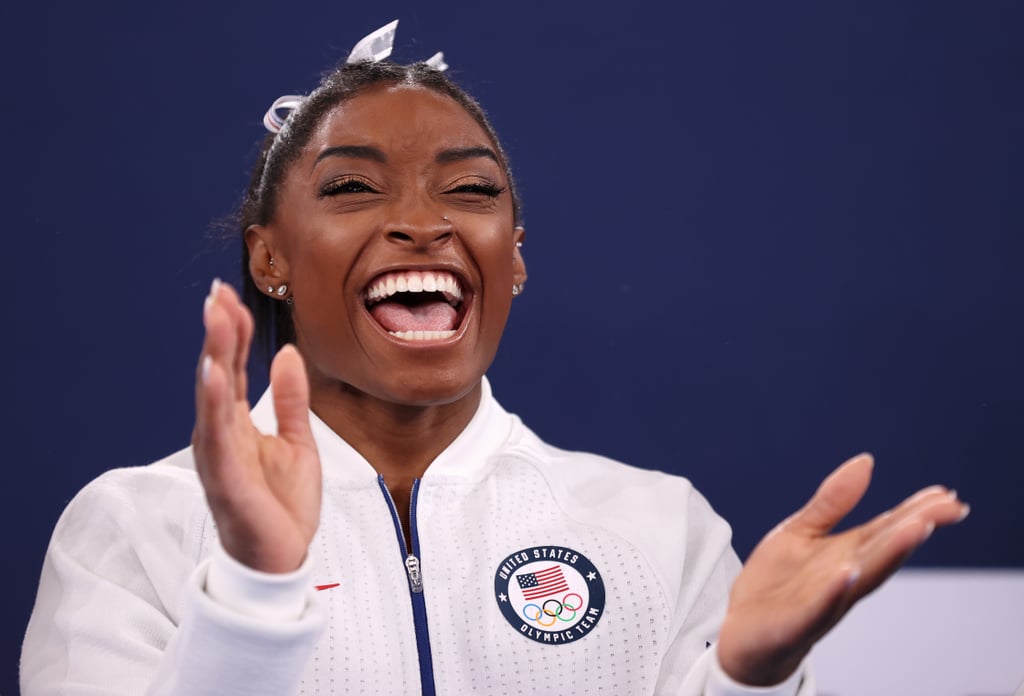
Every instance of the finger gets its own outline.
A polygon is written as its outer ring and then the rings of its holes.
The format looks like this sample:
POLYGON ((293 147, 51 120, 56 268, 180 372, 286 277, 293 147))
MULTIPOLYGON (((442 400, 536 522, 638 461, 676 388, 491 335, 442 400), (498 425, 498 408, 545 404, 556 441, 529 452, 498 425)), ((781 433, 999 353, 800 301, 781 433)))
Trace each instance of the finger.
POLYGON ((854 589, 857 600, 870 593, 884 582, 903 565, 916 548, 929 538, 935 527, 931 521, 917 517, 912 517, 892 526, 885 530, 863 548, 860 553, 860 562, 861 574, 854 589))
POLYGON ((218 298, 221 305, 229 314, 235 331, 235 341, 232 365, 235 399, 239 401, 247 401, 247 375, 246 368, 249 355, 253 331, 253 322, 252 315, 241 301, 237 293, 231 286, 225 285, 218 298))
POLYGON ((210 293, 204 304, 203 321, 206 334, 203 347, 203 354, 211 356, 215 362, 219 363, 226 372, 226 377, 233 382, 235 371, 234 367, 239 339, 236 314, 237 308, 237 297, 232 289, 218 279, 214 279, 210 293))
POLYGON ((204 482, 208 480, 210 473, 208 464, 222 460, 219 455, 222 450, 232 411, 231 405, 232 401, 225 370, 207 354, 201 359, 200 376, 196 391, 197 418, 193 438, 197 471, 204 482))
POLYGON ((247 383, 247 364, 250 352, 254 328, 254 322, 251 314, 246 307, 240 305, 241 318, 239 325, 239 339, 235 369, 236 373, 236 399, 248 402, 247 383))
POLYGON ((941 505, 929 509, 926 513, 931 522, 937 527, 942 527, 959 523, 966 519, 970 513, 971 509, 970 505, 962 501, 956 496, 956 491, 951 491, 949 500, 941 505))
POLYGON ((931 495, 925 506, 919 506, 914 512, 896 520, 862 546, 859 554, 864 572, 858 591, 864 594, 873 590, 899 568, 914 551, 929 538, 936 528, 960 522, 970 513, 970 507, 958 500, 952 491, 938 497, 931 495))
POLYGON ((232 414, 231 397, 234 388, 230 383, 231 365, 235 339, 230 320, 222 304, 221 295, 223 284, 218 280, 214 280, 209 294, 204 303, 203 318, 206 333, 196 374, 196 388, 197 434, 202 436, 213 422, 230 423, 232 414), (216 379, 209 379, 216 372, 216 379))
POLYGON ((933 492, 915 501, 907 509, 892 514, 885 519, 873 521, 872 525, 878 524, 877 530, 873 530, 874 534, 862 534, 860 544, 865 548, 890 530, 917 519, 922 525, 934 528, 956 523, 964 519, 969 513, 970 508, 956 497, 956 493, 951 491, 943 492, 933 492))
POLYGON ((233 362, 237 335, 231 316, 232 291, 216 278, 204 303, 203 318, 206 334, 197 372, 196 387, 196 422, 193 434, 197 467, 201 475, 208 481, 211 474, 207 464, 225 461, 227 443, 235 415, 233 362))
POLYGON ((791 529, 795 529, 818 535, 826 534, 855 507, 866 491, 870 482, 873 465, 873 459, 870 454, 865 453, 850 459, 843 463, 826 478, 806 505, 789 519, 785 524, 791 529))
POLYGON ((943 486, 935 485, 920 490, 906 499, 897 506, 877 516, 861 527, 860 531, 862 544, 895 525, 899 524, 904 520, 916 515, 933 507, 957 500, 956 493, 943 486))
POLYGON ((309 407, 309 386, 303 360, 297 349, 292 344, 283 346, 274 359, 271 366, 270 377, 279 436, 291 443, 313 449, 315 446, 310 428, 309 407))

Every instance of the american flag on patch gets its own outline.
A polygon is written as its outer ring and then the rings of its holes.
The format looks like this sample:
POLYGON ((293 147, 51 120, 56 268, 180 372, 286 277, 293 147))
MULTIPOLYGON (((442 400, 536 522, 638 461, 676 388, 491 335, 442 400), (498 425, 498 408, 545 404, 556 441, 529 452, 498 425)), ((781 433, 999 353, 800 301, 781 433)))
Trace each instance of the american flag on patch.
POLYGON ((564 577, 560 566, 556 565, 546 569, 530 573, 518 574, 516 578, 526 600, 534 600, 568 590, 569 586, 564 577))

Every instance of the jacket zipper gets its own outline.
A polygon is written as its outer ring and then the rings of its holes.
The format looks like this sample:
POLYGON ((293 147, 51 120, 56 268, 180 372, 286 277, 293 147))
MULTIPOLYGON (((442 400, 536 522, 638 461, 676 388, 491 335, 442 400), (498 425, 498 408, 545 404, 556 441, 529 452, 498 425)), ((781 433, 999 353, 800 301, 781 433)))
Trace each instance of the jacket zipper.
POLYGON ((398 541, 409 583, 420 672, 422 692, 423 696, 435 696, 435 690, 432 661, 423 588, 423 581, 419 557, 420 552, 416 519, 416 511, 418 491, 420 480, 414 479, 410 501, 410 536, 412 548, 407 548, 401 521, 395 503, 386 486, 383 476, 379 475, 378 482, 390 509, 398 541))
POLYGON ((411 590, 414 593, 422 593, 423 589, 419 566, 419 560, 415 555, 410 553, 406 558, 405 563, 410 582, 411 590))

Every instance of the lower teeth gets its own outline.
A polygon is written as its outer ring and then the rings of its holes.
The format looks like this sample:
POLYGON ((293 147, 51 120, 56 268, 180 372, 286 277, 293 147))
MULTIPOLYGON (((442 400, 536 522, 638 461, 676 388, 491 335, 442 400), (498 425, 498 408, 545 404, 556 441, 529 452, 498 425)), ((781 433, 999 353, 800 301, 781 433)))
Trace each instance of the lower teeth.
POLYGON ((404 340, 435 340, 447 338, 452 336, 457 332, 454 330, 439 330, 441 331, 431 330, 426 331, 418 330, 413 331, 389 331, 390 334, 404 340))

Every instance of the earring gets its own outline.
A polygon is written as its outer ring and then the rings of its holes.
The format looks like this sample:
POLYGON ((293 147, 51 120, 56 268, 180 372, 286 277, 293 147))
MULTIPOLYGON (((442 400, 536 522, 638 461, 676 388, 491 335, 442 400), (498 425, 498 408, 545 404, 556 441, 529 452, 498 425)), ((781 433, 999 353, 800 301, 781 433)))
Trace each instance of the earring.
POLYGON ((267 289, 267 293, 269 294, 273 294, 274 290, 273 286, 269 286, 268 284, 267 289))
POLYGON ((276 293, 279 297, 283 297, 287 293, 288 287, 286 284, 283 284, 277 288, 276 293))
POLYGON ((523 246, 523 242, 521 241, 517 241, 515 244, 516 248, 522 248, 523 246))
POLYGON ((523 291, 523 284, 514 284, 512 287, 512 292, 513 296, 519 296, 523 291))
POLYGON ((273 258, 271 257, 269 260, 269 264, 272 268, 273 267, 275 263, 273 258))

